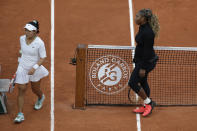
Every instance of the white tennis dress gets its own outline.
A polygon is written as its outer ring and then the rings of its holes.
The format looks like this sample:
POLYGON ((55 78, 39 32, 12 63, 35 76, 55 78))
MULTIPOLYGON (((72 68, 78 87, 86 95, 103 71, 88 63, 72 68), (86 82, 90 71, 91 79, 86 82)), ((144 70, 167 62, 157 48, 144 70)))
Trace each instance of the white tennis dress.
POLYGON ((28 72, 32 69, 35 64, 37 64, 40 59, 41 58, 45 58, 46 56, 46 52, 44 43, 41 39, 41 38, 37 36, 33 42, 31 44, 27 45, 26 42, 26 35, 24 35, 20 37, 20 42, 22 54, 21 59, 20 59, 16 74, 16 79, 15 83, 22 84, 27 84, 29 81, 36 82, 38 81, 49 74, 48 70, 42 65, 37 69, 36 70, 33 75, 28 75, 28 72))

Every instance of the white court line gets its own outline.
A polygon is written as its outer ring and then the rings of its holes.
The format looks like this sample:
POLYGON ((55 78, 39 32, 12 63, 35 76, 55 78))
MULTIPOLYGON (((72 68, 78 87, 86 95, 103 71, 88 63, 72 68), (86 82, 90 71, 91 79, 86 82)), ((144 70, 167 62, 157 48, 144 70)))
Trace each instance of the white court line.
MULTIPOLYGON (((130 21, 130 26, 131 40, 131 46, 134 47, 135 45, 134 29, 134 26, 133 17, 134 19, 133 14, 133 9, 132 0, 128 0, 129 2, 129 7, 130 21)), ((136 114, 137 127, 137 131, 141 131, 141 125, 140 118, 140 114, 136 114)), ((136 99, 138 102, 138 98, 139 100, 137 93, 136 95, 136 99)), ((134 53, 132 53, 132 59, 134 57, 134 53)), ((133 67, 135 66, 134 64, 133 67)))
POLYGON ((134 19, 133 14, 133 9, 132 0, 128 0, 129 2, 129 7, 130 21, 130 26, 131 40, 131 46, 134 47, 135 46, 135 42, 134 31, 134 26, 133 17, 134 19))
POLYGON ((54 0, 51 0, 51 131, 54 131, 54 0))

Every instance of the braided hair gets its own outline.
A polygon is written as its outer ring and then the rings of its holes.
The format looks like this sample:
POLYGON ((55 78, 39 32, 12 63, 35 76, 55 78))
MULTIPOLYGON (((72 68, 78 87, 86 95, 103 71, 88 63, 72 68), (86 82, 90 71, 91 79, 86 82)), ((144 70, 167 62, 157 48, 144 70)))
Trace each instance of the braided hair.
POLYGON ((154 14, 153 14, 151 9, 143 9, 139 11, 140 14, 144 17, 145 17, 147 22, 148 22, 152 29, 156 37, 159 35, 160 25, 159 24, 158 17, 154 14))

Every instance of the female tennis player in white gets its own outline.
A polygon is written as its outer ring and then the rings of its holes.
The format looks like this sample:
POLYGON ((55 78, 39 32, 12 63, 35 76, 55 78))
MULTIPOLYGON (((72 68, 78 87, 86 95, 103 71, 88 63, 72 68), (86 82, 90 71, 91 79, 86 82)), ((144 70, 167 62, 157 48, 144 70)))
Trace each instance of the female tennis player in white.
POLYGON ((39 32, 39 25, 38 21, 34 20, 34 21, 27 23, 24 28, 25 30, 25 35, 21 36, 20 38, 20 42, 22 55, 20 60, 19 63, 16 74, 16 79, 15 83, 17 83, 19 91, 18 92, 18 110, 19 112, 17 116, 14 121, 14 122, 19 123, 25 120, 23 112, 24 98, 25 92, 27 88, 27 85, 30 81, 31 83, 32 92, 38 96, 38 100, 35 104, 34 109, 38 110, 41 109, 45 97, 43 93, 40 88, 40 83, 42 78, 47 76, 49 73, 47 69, 42 65, 46 57, 46 52, 44 42, 37 35, 39 32))

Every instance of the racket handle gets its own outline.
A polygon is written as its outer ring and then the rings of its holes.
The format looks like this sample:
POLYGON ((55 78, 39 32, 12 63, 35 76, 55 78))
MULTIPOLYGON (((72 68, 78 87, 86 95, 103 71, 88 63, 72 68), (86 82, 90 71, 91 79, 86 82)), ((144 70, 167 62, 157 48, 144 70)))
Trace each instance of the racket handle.
POLYGON ((14 89, 15 85, 14 81, 15 83, 16 74, 16 72, 12 77, 11 81, 10 82, 9 89, 9 93, 12 93, 14 89))

